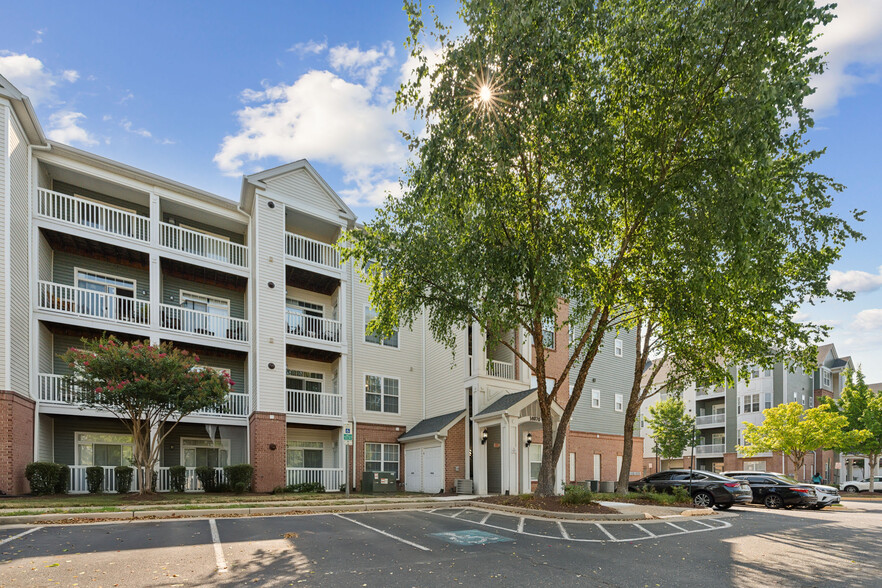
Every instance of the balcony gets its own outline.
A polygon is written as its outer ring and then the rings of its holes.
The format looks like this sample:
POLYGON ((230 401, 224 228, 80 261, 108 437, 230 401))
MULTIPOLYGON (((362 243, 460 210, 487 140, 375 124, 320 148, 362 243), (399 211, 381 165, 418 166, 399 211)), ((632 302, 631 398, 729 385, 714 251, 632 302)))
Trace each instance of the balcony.
POLYGON ((718 398, 724 397, 726 394, 725 388, 718 388, 714 389, 704 388, 696 388, 696 400, 699 401, 707 399, 718 398))
POLYGON ((293 310, 286 310, 286 331, 289 337, 303 342, 316 343, 337 347, 341 342, 342 322, 340 321, 307 315, 293 310))
POLYGON ((97 232, 143 243, 150 242, 150 218, 135 213, 70 195, 39 188, 37 192, 37 201, 36 216, 57 221, 68 225, 86 228, 91 232, 97 232))
POLYGON ((161 306, 161 315, 160 328, 176 332, 207 337, 240 343, 247 343, 249 339, 249 321, 173 305, 163 304, 161 306))
POLYGON ((336 248, 332 245, 290 232, 285 232, 286 244, 286 256, 297 262, 304 262, 309 266, 316 266, 325 270, 340 271, 340 255, 336 248))
POLYGON ((216 261, 242 268, 248 268, 248 260, 247 247, 224 239, 164 222, 160 222, 160 244, 169 249, 198 257, 205 260, 216 261))
POLYGON ((343 401, 341 395, 289 389, 287 391, 287 413, 294 415, 314 416, 325 417, 341 417, 343 401))
POLYGON ((512 380, 515 379, 515 371, 513 363, 491 360, 488 367, 488 375, 495 377, 512 380))
POLYGON ((722 455, 725 451, 725 444, 708 444, 704 445, 699 445, 695 447, 695 455, 697 456, 722 455))
POLYGON ((303 483, 318 483, 322 484, 327 492, 339 491, 341 486, 345 483, 343 468, 296 468, 288 467, 286 470, 286 481, 287 485, 291 485, 303 483))
POLYGON ((725 413, 716 413, 718 414, 707 415, 703 415, 695 417, 695 423, 696 427, 724 426, 725 424, 726 417, 725 413))
MULTIPOLYGON (((86 469, 90 466, 80 465, 70 465, 69 490, 70 494, 82 494, 88 492, 86 469)), ((156 477, 156 484, 154 490, 158 492, 170 492, 170 480, 169 467, 159 467, 155 469, 156 477)), ((102 466, 104 471, 102 489, 104 493, 117 493, 114 466, 102 466)), ((185 481, 185 492, 199 492, 204 490, 195 473, 196 467, 187 467, 185 481)), ((222 467, 216 467, 215 472, 215 479, 217 483, 226 483, 226 475, 222 467)), ((140 488, 140 478, 136 469, 135 474, 130 492, 137 492, 140 488)))
MULTIPOLYGON (((63 375, 51 374, 38 374, 38 391, 39 399, 42 403, 58 405, 80 406, 79 391, 74 387, 65 385, 63 375)), ((250 413, 250 398, 248 394, 242 393, 229 393, 224 403, 216 407, 211 407, 194 412, 193 415, 201 415, 227 417, 247 417, 250 413)))
POLYGON ((132 298, 44 281, 38 281, 38 308, 71 316, 94 318, 103 321, 133 325, 150 326, 149 302, 132 298))

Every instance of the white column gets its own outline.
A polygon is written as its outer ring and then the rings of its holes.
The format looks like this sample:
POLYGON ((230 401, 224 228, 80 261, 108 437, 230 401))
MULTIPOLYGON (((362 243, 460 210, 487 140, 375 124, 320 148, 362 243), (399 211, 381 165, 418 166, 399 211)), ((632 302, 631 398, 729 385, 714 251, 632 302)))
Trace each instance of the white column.
POLYGON ((150 306, 149 310, 150 322, 150 342, 154 345, 158 344, 159 340, 158 330, 160 326, 161 309, 160 304, 162 300, 161 267, 159 255, 152 252, 149 255, 149 298, 150 306))
POLYGON ((473 421, 471 425, 472 431, 472 437, 475 441, 473 453, 473 484, 475 493, 481 495, 488 493, 487 482, 487 444, 481 442, 481 433, 485 427, 473 421))
POLYGON ((160 240, 159 236, 161 216, 160 203, 159 196, 152 192, 151 192, 149 197, 150 203, 150 244, 155 247, 159 246, 160 240))
POLYGON ((348 354, 343 354, 339 360, 337 373, 338 393, 340 394, 342 407, 341 416, 344 423, 351 417, 348 414, 348 399, 347 394, 350 389, 350 384, 347 379, 348 369, 348 354))

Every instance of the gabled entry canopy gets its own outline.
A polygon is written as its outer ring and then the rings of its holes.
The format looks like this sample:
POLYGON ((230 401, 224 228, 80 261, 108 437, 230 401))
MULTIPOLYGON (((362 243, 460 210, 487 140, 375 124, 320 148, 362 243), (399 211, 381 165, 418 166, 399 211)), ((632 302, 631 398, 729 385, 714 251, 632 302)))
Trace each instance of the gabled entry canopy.
POLYGON ((401 442, 414 441, 427 438, 440 437, 446 437, 450 428, 466 415, 466 411, 462 410, 422 420, 408 431, 399 436, 398 441, 401 442))
MULTIPOLYGON (((536 397, 537 387, 519 392, 511 393, 499 398, 472 418, 477 422, 490 420, 503 414, 518 416, 529 416, 534 403, 538 406, 538 400, 536 397)), ((563 409, 556 402, 551 405, 553 412, 558 419, 563 415, 563 409)))

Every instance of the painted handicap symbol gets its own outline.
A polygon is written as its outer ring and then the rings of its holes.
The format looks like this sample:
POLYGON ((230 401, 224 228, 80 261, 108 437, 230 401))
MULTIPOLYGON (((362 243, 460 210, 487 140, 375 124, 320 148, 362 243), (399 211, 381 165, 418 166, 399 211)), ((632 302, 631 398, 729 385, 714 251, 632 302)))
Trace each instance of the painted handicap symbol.
POLYGON ((463 530, 458 531, 434 533, 430 535, 452 544, 461 545, 481 545, 493 543, 513 541, 512 539, 484 531, 476 530, 463 530))

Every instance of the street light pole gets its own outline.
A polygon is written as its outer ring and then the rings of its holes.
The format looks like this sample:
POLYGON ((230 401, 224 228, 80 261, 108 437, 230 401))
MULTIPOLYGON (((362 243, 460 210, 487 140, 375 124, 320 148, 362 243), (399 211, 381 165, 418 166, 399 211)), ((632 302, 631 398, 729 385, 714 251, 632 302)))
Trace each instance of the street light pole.
MULTIPOLYGON (((694 501, 694 497, 692 492, 693 480, 693 474, 695 454, 695 420, 693 416, 692 431, 690 440, 691 450, 690 468, 689 477, 689 493, 692 500, 694 501)), ((691 409, 689 412, 691 413, 691 409)))

